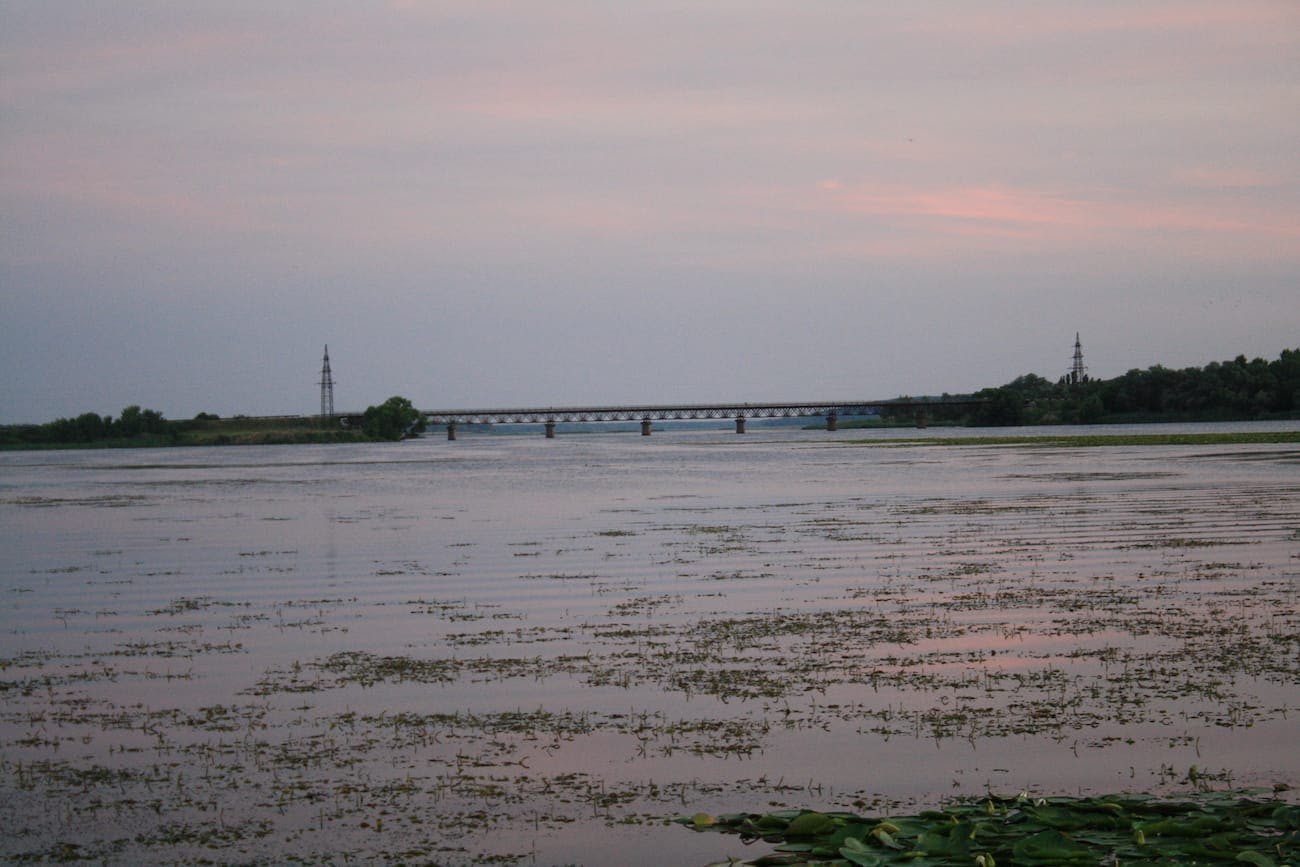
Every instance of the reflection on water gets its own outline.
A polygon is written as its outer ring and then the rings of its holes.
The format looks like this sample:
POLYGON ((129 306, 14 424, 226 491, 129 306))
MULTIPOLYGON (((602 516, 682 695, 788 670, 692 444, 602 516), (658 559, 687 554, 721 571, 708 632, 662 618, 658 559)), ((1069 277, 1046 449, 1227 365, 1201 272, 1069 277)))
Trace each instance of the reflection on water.
POLYGON ((1 642, 0 820, 7 829, 0 854, 137 860, 286 858, 700 863, 738 853, 736 840, 661 826, 665 816, 789 806, 872 810, 986 791, 1064 793, 1300 783, 1295 709, 1300 700, 1300 452, 1283 446, 1056 448, 844 445, 847 439, 899 435, 757 430, 743 436, 696 428, 654 434, 433 438, 392 445, 0 454, 1 642))

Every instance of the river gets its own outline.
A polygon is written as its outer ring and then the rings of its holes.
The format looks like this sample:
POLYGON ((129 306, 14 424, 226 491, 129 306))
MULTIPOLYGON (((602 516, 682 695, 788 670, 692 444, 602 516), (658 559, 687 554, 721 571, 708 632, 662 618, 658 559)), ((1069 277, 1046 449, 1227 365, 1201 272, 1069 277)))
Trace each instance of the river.
MULTIPOLYGON (((653 433, 462 434, 456 443, 434 436, 396 444, 0 453, 0 857, 86 857, 113 863, 256 860, 687 864, 756 855, 737 840, 664 823, 675 815, 808 807, 888 815, 987 792, 1061 794, 1300 786, 1300 447, 1286 445, 1056 447, 931 445, 889 440, 976 434, 971 430, 806 432, 752 424, 746 435, 698 424, 653 433)), ((1065 429, 1089 433, 1238 429, 1238 425, 1065 429)))

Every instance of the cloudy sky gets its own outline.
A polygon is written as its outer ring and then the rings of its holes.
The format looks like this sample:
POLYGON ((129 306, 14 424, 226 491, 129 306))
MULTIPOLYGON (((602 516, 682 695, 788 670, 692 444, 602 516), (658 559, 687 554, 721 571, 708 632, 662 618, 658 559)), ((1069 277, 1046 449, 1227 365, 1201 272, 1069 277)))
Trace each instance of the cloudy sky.
POLYGON ((1054 378, 1067 370, 1077 330, 1095 377, 1158 364, 1179 367, 1300 346, 1300 6, 1291 0, 924 2, 768 0, 267 2, 0 0, 0 424, 144 405, 167 415, 315 413, 322 346, 329 343, 339 409, 360 409, 399 393, 424 408, 730 400, 861 399, 976 389, 1031 372, 1054 378))

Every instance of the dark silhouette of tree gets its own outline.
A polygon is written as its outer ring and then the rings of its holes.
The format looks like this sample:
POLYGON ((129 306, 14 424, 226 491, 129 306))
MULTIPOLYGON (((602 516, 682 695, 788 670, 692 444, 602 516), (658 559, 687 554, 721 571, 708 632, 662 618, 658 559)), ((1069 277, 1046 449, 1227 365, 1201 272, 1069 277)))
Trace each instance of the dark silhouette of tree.
POLYGON ((1144 371, 1135 369, 1111 380, 1088 379, 1075 384, 1064 378, 1054 384, 1034 374, 1025 375, 1001 387, 986 389, 973 395, 987 400, 969 416, 968 423, 978 425, 1065 423, 1090 423, 1138 418, 1144 420, 1251 420, 1300 413, 1300 349, 1287 349, 1273 362, 1239 356, 1229 361, 1207 363, 1206 367, 1175 370, 1157 365, 1144 371))
POLYGON ((409 433, 418 433, 424 430, 424 421, 418 410, 414 408, 410 400, 395 395, 380 405, 367 407, 363 417, 363 430, 367 435, 377 439, 396 440, 409 433))
POLYGON ((147 434, 160 434, 166 431, 166 422, 161 412, 148 409, 142 409, 137 405, 125 407, 114 426, 116 435, 129 438, 147 434))

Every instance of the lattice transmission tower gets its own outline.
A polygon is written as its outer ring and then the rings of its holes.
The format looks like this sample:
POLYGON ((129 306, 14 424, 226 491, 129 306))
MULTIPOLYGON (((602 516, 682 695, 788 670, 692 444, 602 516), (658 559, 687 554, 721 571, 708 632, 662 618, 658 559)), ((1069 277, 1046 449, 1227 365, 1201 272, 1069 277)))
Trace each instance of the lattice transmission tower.
POLYGON ((1077 384, 1086 380, 1086 367, 1084 364, 1080 338, 1079 333, 1076 331, 1076 340, 1074 346, 1074 350, 1070 375, 1070 380, 1072 384, 1077 384))
POLYGON ((321 415, 323 419, 328 419, 334 415, 334 382, 331 371, 327 344, 325 346, 324 354, 319 383, 321 391, 321 415))

